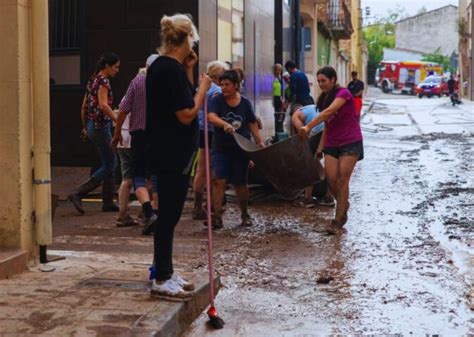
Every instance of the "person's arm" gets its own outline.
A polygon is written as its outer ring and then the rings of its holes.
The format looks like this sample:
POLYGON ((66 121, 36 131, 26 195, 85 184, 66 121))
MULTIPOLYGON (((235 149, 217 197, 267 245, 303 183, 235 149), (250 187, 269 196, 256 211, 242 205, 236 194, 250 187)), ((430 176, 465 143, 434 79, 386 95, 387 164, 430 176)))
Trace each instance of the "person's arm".
POLYGON ((85 94, 83 100, 81 107, 81 117, 82 127, 81 134, 81 138, 86 138, 87 136, 87 94, 85 94))
POLYGON ((298 131, 299 135, 304 138, 307 138, 309 131, 322 122, 328 120, 331 116, 335 115, 340 108, 346 103, 346 99, 341 97, 337 97, 330 106, 321 112, 318 116, 305 126, 300 128, 298 131))
POLYGON ((190 83, 194 84, 194 77, 193 70, 198 60, 198 58, 197 54, 193 51, 192 50, 188 57, 187 56, 183 62, 183 66, 185 67, 186 75, 190 83))
POLYGON ((304 126, 304 123, 301 117, 301 112, 303 112, 299 109, 293 113, 291 119, 294 129, 297 130, 304 126))
POLYGON ((317 158, 321 158, 322 156, 322 152, 324 148, 324 146, 326 139, 327 134, 326 129, 325 127, 321 136, 321 137, 316 153, 317 158))
POLYGON ((261 147, 265 147, 265 145, 261 137, 259 129, 257 122, 252 122, 254 123, 249 123, 249 128, 252 135, 256 144, 261 147))
POLYGON ((99 89, 98 96, 99 103, 99 107, 103 113, 105 113, 111 120, 116 121, 117 119, 111 108, 108 103, 108 90, 109 90, 106 86, 102 85, 101 85, 99 89))
POLYGON ((235 131, 231 124, 228 123, 222 119, 214 112, 209 112, 208 115, 208 120, 216 127, 221 128, 227 133, 234 133, 235 131))
POLYGON ((190 125, 197 115, 199 111, 199 107, 204 104, 205 97, 208 90, 211 84, 211 80, 207 74, 202 74, 199 87, 197 92, 194 97, 194 106, 191 108, 182 109, 176 112, 176 115, 180 123, 186 125, 190 125))
POLYGON ((122 136, 122 132, 121 134, 123 124, 127 116, 127 112, 121 109, 117 118, 114 133, 113 140, 112 138, 111 145, 112 149, 116 149, 118 144, 122 145, 122 140, 123 142, 122 136))
POLYGON ((356 97, 362 97, 363 95, 364 90, 364 86, 363 82, 359 82, 361 83, 361 89, 353 96, 356 97))
POLYGON ((292 101, 294 101, 296 96, 296 80, 294 76, 293 76, 291 77, 290 78, 290 92, 289 96, 290 96, 289 100, 292 101))

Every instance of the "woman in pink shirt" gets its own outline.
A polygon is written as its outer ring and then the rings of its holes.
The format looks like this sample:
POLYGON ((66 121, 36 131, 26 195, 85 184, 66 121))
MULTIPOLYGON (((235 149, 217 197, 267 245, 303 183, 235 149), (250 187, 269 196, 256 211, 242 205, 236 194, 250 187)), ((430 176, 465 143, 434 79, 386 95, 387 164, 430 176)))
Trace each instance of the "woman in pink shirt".
POLYGON ((338 85, 336 71, 331 67, 323 67, 317 73, 317 80, 322 92, 317 101, 317 106, 321 113, 307 125, 299 129, 300 137, 307 138, 310 130, 315 126, 324 121, 325 127, 318 150, 318 157, 324 152, 325 172, 331 194, 335 197, 337 202, 335 218, 327 229, 328 234, 337 234, 341 232, 344 225, 347 221, 347 212, 349 208, 349 181, 357 161, 363 159, 363 140, 359 121, 357 117, 354 99, 349 90, 338 85))

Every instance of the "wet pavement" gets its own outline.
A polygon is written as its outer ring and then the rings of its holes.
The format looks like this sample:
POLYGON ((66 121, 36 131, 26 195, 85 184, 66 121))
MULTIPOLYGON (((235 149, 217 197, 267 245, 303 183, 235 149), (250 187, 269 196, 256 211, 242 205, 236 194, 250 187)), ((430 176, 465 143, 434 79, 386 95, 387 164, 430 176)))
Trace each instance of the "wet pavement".
POLYGON ((322 207, 311 209, 293 207, 283 202, 256 202, 251 209, 258 225, 250 229, 236 229, 237 215, 233 213, 227 229, 218 233, 217 268, 223 277, 224 288, 218 296, 216 304, 227 324, 225 330, 213 333, 205 328, 205 314, 192 327, 185 336, 290 336, 339 334, 474 335, 474 313, 470 297, 473 289, 474 243, 474 188, 473 161, 474 104, 452 109, 447 98, 422 100, 406 96, 383 95, 371 89, 373 104, 370 112, 363 117, 365 159, 357 165, 351 184, 351 206, 346 234, 339 237, 329 237, 321 233, 322 226, 332 215, 333 210, 322 207))
MULTIPOLYGON (((271 195, 254 201, 249 209, 256 223, 252 228, 239 228, 240 217, 235 203, 227 203, 224 229, 215 232, 215 264, 223 285, 216 299, 216 307, 226 323, 225 330, 209 331, 204 313, 192 325, 184 336, 295 336, 377 334, 474 336, 474 193, 473 158, 474 104, 452 108, 446 98, 425 99, 379 94, 378 90, 371 89, 371 110, 363 117, 365 159, 358 163, 351 184, 351 205, 346 233, 338 237, 324 235, 322 228, 332 218, 334 209, 328 207, 302 208, 271 195)), ((152 238, 141 236, 141 228, 116 228, 115 215, 100 212, 100 204, 92 198, 85 203, 86 215, 78 216, 64 198, 75 183, 87 176, 88 169, 53 169, 54 191, 62 197, 54 222, 54 242, 48 253, 65 256, 66 260, 51 263, 58 268, 54 273, 41 273, 34 269, 1 284, 3 302, 0 298, 0 334, 21 331, 47 335, 65 335, 118 336, 130 334, 126 327, 139 325, 143 312, 160 304, 149 298, 145 273, 151 260, 152 238), (91 290, 81 279, 97 278, 111 272, 123 279, 130 272, 143 278, 116 288, 97 282, 91 290), (71 330, 59 317, 75 328, 71 330), (113 314, 101 310, 116 310, 113 314)), ((202 223, 191 219, 192 200, 188 200, 175 237, 175 263, 177 268, 188 275, 203 275, 207 267, 207 232, 202 223)), ((132 206, 132 215, 137 215, 138 207, 132 206)))

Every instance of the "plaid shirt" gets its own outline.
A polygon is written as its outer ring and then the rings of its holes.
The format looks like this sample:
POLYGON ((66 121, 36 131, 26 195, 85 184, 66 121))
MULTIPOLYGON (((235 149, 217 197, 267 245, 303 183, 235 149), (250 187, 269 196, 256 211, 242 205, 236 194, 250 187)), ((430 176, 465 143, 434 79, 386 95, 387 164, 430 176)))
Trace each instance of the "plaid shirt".
POLYGON ((129 132, 140 130, 145 130, 146 122, 146 95, 145 86, 146 74, 138 74, 131 82, 126 93, 119 106, 119 109, 125 112, 130 115, 130 123, 129 132))

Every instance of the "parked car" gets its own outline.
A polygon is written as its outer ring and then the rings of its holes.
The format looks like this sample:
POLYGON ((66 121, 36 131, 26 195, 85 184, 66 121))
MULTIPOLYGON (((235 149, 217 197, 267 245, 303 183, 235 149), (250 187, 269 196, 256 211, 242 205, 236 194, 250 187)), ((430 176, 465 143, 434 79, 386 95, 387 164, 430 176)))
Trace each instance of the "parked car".
POLYGON ((434 96, 440 97, 443 95, 449 95, 449 92, 447 82, 444 77, 438 76, 427 76, 424 81, 417 85, 416 89, 416 93, 420 99, 424 96, 426 96, 430 98, 434 96))

